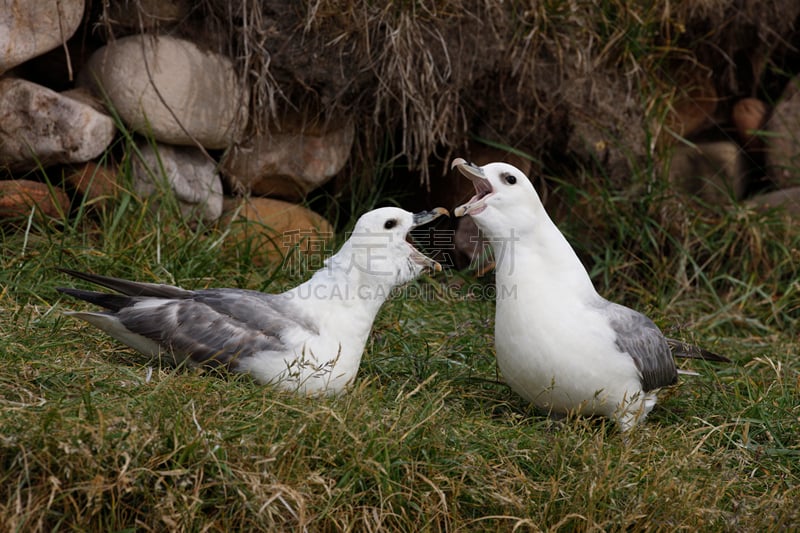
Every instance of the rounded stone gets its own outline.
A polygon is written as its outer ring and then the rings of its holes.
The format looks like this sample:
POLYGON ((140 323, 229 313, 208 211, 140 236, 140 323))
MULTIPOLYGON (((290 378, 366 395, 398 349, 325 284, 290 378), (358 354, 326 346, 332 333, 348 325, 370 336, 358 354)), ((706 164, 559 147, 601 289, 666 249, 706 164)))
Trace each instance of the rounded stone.
POLYGON ((301 205, 269 198, 231 198, 225 200, 222 223, 230 227, 230 242, 247 245, 251 251, 251 260, 255 265, 279 264, 296 252, 306 256, 307 267, 313 269, 320 268, 325 257, 334 253, 328 247, 334 236, 333 226, 322 216, 301 205))
POLYGON ((299 130, 292 132, 268 133, 254 138, 229 150, 222 164, 224 174, 232 183, 234 189, 249 192, 256 196, 269 196, 291 201, 301 200, 311 191, 325 184, 343 168, 349 158, 355 135, 354 123, 346 120, 342 125, 319 131, 307 131, 299 130))
POLYGON ((10 2, 6 1, 0 11, 0 74, 30 59, 45 53, 61 45, 75 33, 82 19, 84 11, 85 0, 14 0, 10 2))
POLYGON ((8 78, 0 80, 0 165, 14 171, 23 171, 54 164, 85 162, 100 155, 114 139, 116 128, 111 117, 94 109, 82 102, 25 80, 8 78))
POLYGON ((173 193, 183 216, 187 221, 200 220, 211 222, 217 220, 222 212, 223 194, 221 180, 217 172, 215 163, 197 148, 165 145, 153 145, 142 141, 139 145, 139 154, 134 156, 133 171, 133 185, 135 192, 144 198, 152 198, 153 205, 156 209, 160 203, 159 197, 166 193, 173 193))
POLYGON ((790 81, 774 109, 765 127, 767 133, 765 137, 767 173, 771 181, 779 188, 787 188, 800 185, 800 75, 790 81))
POLYGON ((7 218, 28 217, 35 208, 34 215, 43 215, 47 217, 59 219, 65 218, 69 211, 70 201, 66 193, 59 188, 51 186, 45 183, 22 179, 0 181, 0 218, 7 218))
POLYGON ((163 36, 133 35, 113 42, 95 52, 79 75, 79 85, 92 87, 96 94, 103 96, 128 126, 138 132, 152 136, 160 142, 178 145, 200 145, 209 149, 226 148, 239 138, 247 121, 247 90, 239 81, 233 63, 222 55, 203 51, 194 44, 185 40, 163 36))

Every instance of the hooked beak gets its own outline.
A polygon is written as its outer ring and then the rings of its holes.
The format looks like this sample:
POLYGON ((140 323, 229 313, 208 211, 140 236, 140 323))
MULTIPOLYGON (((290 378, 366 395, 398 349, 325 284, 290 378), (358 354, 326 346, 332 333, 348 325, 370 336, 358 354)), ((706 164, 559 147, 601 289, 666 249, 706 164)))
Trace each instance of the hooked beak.
POLYGON ((429 211, 424 211, 413 214, 412 229, 417 227, 431 222, 437 218, 441 216, 449 216, 449 211, 446 209, 441 207, 437 207, 429 211))
POLYGON ((470 214, 478 214, 486 208, 485 200, 494 192, 490 183, 484 173, 482 168, 461 158, 457 158, 451 163, 451 168, 456 168, 473 183, 476 193, 468 202, 454 209, 454 213, 456 217, 460 217, 470 214))
MULTIPOLYGON (((428 211, 424 211, 413 214, 412 229, 431 222, 443 215, 449 216, 449 211, 441 206, 428 211)), ((414 262, 424 267, 430 268, 437 272, 442 270, 442 266, 436 261, 426 256, 409 243, 413 251, 411 257, 414 262)))

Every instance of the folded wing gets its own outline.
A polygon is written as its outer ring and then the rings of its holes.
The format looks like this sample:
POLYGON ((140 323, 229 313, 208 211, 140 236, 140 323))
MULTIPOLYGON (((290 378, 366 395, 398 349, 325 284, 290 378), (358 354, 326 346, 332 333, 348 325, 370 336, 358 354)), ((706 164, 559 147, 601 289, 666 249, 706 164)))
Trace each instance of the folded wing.
POLYGON ((606 309, 612 327, 616 334, 616 343, 619 349, 631 356, 642 377, 642 387, 644 391, 648 391, 673 384, 677 381, 677 370, 668 343, 659 329, 648 317, 627 307, 614 303, 606 301, 607 305, 606 309))
POLYGON ((178 361, 187 358, 198 364, 230 366, 234 370, 244 358, 267 352, 281 353, 290 350, 289 340, 318 334, 311 322, 285 295, 274 295, 238 289, 215 289, 192 291, 166 285, 143 283, 65 270, 67 274, 123 293, 113 294, 60 287, 59 291, 106 308, 106 312, 80 312, 75 314, 99 327, 122 342, 146 353, 152 352, 151 344, 141 338, 155 343, 161 350, 171 352, 178 361))

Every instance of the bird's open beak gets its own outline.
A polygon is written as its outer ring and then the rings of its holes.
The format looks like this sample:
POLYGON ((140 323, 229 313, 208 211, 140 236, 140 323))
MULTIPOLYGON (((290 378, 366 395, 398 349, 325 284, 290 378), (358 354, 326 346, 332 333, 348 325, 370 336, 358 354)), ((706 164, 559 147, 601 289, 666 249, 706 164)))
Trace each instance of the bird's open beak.
POLYGON ((473 183, 476 193, 468 202, 454 209, 454 213, 456 217, 460 217, 470 214, 478 214, 484 210, 486 198, 494 192, 490 183, 484 173, 482 168, 461 158, 457 158, 451 163, 451 168, 456 168, 473 183))
POLYGON ((449 212, 446 208, 438 207, 428 211, 424 211, 413 214, 413 218, 412 227, 413 228, 429 223, 441 216, 449 216, 449 212))
MULTIPOLYGON (((449 211, 444 208, 438 207, 428 211, 424 211, 413 214, 412 229, 431 222, 441 216, 449 216, 449 211)), ((409 243, 413 251, 411 256, 412 260, 418 264, 437 272, 442 270, 442 266, 436 261, 426 256, 414 247, 413 244, 409 243)))

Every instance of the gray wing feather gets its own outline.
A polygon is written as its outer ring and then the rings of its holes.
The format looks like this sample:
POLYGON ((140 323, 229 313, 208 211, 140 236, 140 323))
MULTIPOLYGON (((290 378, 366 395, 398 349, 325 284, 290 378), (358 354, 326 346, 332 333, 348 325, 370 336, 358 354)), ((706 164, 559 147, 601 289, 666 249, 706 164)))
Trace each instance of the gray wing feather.
POLYGON ((301 312, 293 302, 284 295, 276 294, 268 294, 256 291, 241 289, 207 289, 194 292, 192 299, 197 302, 203 303, 218 312, 234 318, 249 328, 262 331, 281 330, 290 327, 298 327, 308 330, 310 334, 319 335, 318 327, 308 316, 301 312))
MULTIPOLYGON (((117 315, 124 326, 132 331, 155 341, 175 355, 177 359, 189 358, 196 363, 207 365, 225 365, 235 369, 239 361, 263 351, 279 352, 288 349, 283 338, 285 328, 294 325, 290 320, 281 319, 264 328, 256 329, 247 326, 244 321, 221 312, 203 303, 189 299, 171 301, 156 309, 129 307, 121 310, 117 315)), ((260 311, 252 308, 253 313, 260 311)))
POLYGON ((605 311, 608 315, 611 326, 616 334, 616 343, 619 349, 632 357, 642 376, 642 386, 644 391, 648 391, 672 384, 677 381, 677 370, 667 341, 657 326, 645 315, 621 305, 606 301, 605 311))
POLYGON ((188 357, 197 363, 209 365, 227 365, 235 368, 238 361, 264 351, 280 352, 289 349, 284 340, 287 332, 302 329, 310 336, 319 334, 311 321, 282 296, 235 289, 210 289, 193 292, 191 297, 178 300, 173 300, 157 308, 131 306, 119 311, 118 316, 123 325, 130 330, 157 342, 179 357, 188 357))
POLYGON ((130 331, 154 341, 174 354, 177 359, 190 358, 195 363, 236 367, 237 361, 264 351, 280 352, 288 350, 285 337, 288 332, 305 332, 310 336, 319 335, 318 328, 310 318, 299 310, 295 304, 284 295, 267 294, 256 291, 237 289, 210 289, 193 291, 167 285, 137 282, 65 269, 59 269, 70 275, 118 291, 128 297, 68 289, 63 292, 112 309, 122 325, 130 331), (138 306, 137 304, 152 300, 162 300, 160 305, 138 306))

